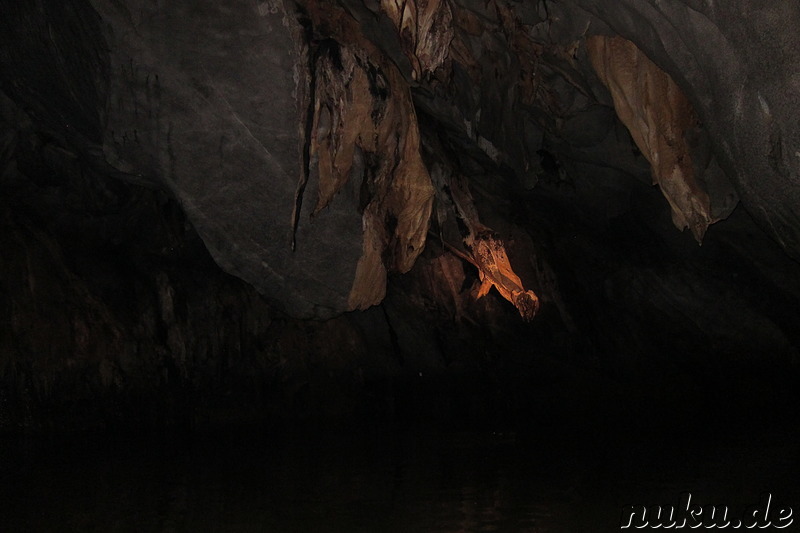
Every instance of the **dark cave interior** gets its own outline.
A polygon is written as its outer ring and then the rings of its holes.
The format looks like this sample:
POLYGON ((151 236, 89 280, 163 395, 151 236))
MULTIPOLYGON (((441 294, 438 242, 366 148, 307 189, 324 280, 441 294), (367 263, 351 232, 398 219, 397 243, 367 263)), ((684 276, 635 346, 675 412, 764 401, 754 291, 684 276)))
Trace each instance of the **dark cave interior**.
MULTIPOLYGON (((545 463, 570 455, 598 457, 607 478, 625 453, 642 459, 692 453, 688 440, 719 443, 753 439, 753 456, 770 455, 767 434, 777 442, 771 467, 800 472, 797 435, 800 328, 800 48, 798 5, 754 0, 718 5, 710 0, 430 0, 331 0, 199 2, 40 0, 28 3, 1 2, 0 44, 0 439, 18 463, 0 468, 0 480, 10 482, 36 462, 52 442, 165 438, 172 444, 202 433, 223 450, 222 435, 270 435, 273 452, 293 456, 289 444, 275 452, 275 435, 297 432, 314 443, 330 433, 356 435, 430 430, 513 437, 520 454, 535 442, 545 463)), ((344 521, 334 530, 415 530, 417 521, 390 528, 376 520, 368 527, 344 521)), ((358 449, 382 465, 378 452, 333 439, 332 450, 358 449)), ((761 487, 800 498, 796 482, 761 487)), ((577 531, 588 519, 541 531, 577 531)), ((177 531, 160 523, 130 530, 177 531)), ((287 490, 304 490, 284 471, 287 490)), ((483 460, 463 452, 468 469, 483 460)), ((302 448, 327 459, 335 452, 302 448)), ((86 531, 89 523, 73 522, 70 530, 86 531)), ((751 472, 752 487, 769 483, 751 472)), ((298 518, 272 524, 278 531, 298 518)))

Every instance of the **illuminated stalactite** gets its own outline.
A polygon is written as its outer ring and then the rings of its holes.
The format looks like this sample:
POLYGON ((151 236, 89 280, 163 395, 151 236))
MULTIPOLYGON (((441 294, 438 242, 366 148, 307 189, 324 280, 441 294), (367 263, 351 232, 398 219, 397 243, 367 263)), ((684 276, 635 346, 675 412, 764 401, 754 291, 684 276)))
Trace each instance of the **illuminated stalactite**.
POLYGON ((453 38, 452 13, 447 0, 416 1, 412 0, 381 0, 381 10, 390 18, 397 28, 403 52, 413 65, 412 77, 418 81, 424 74, 433 72, 443 64, 448 55, 450 42, 453 38))
POLYGON ((385 295, 387 271, 407 272, 423 249, 429 226, 434 194, 430 178, 419 153, 419 133, 416 116, 407 83, 395 65, 359 32, 356 21, 334 6, 313 3, 308 5, 312 26, 326 33, 314 36, 318 43, 315 60, 312 65, 314 80, 311 125, 308 142, 309 177, 319 184, 313 214, 317 214, 347 187, 357 196, 362 215, 363 237, 363 253, 357 264, 348 302, 349 310, 363 309, 381 302, 385 295))
POLYGON ((673 223, 680 229, 689 228, 700 243, 709 225, 714 222, 709 195, 695 175, 687 135, 697 124, 697 117, 688 99, 670 76, 651 61, 631 42, 619 37, 593 36, 586 39, 587 49, 594 69, 611 93, 617 115, 630 132, 637 146, 652 166, 653 179, 671 206, 673 223))
POLYGON ((500 295, 513 304, 525 320, 532 320, 539 308, 539 300, 536 294, 531 290, 526 290, 517 274, 513 270, 506 251, 505 244, 492 229, 487 228, 474 235, 469 235, 465 240, 465 244, 469 250, 474 264, 478 268, 480 279, 482 283, 477 294, 478 298, 486 295, 492 287, 496 288, 500 295))
POLYGON ((446 238, 440 233, 441 239, 451 251, 477 268, 481 283, 476 293, 476 298, 482 298, 494 287, 500 295, 515 306, 524 320, 532 320, 540 308, 539 298, 534 291, 527 289, 511 265, 504 240, 492 229, 481 223, 477 210, 467 184, 463 178, 453 175, 436 164, 432 172, 432 177, 437 185, 439 207, 447 206, 438 210, 440 228, 445 223, 443 219, 453 212, 460 222, 462 241, 459 245, 448 243, 446 238))

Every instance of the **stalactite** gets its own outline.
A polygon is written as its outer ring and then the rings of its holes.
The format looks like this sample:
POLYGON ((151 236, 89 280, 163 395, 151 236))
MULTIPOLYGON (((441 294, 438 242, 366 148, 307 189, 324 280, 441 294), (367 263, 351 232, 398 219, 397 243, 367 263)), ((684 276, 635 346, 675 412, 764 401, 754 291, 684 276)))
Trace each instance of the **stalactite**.
POLYGON ((611 93, 618 116, 630 132, 638 148, 652 165, 653 179, 671 205, 673 222, 680 230, 689 227, 697 241, 701 243, 709 224, 714 222, 711 212, 711 201, 707 192, 695 176, 690 149, 685 135, 697 124, 697 117, 689 101, 671 77, 652 62, 631 42, 620 37, 592 36, 585 41, 593 67, 611 93))

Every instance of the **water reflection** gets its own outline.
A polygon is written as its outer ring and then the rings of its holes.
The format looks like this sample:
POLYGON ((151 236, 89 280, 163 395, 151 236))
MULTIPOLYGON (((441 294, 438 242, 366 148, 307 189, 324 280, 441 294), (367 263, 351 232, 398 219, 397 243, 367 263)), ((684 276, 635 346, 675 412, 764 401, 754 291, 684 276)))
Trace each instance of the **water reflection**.
POLYGON ((759 492, 767 489, 799 509, 797 440, 784 435, 723 442, 664 442, 661 438, 611 442, 607 439, 565 441, 533 435, 523 437, 490 433, 442 433, 411 431, 361 432, 285 432, 257 436, 244 430, 195 435, 191 440, 173 439, 131 443, 6 444, 0 482, 0 531, 144 532, 385 531, 512 531, 549 532, 619 531, 620 510, 628 503, 674 503, 682 491, 692 490, 698 500, 735 505, 757 501, 759 492))

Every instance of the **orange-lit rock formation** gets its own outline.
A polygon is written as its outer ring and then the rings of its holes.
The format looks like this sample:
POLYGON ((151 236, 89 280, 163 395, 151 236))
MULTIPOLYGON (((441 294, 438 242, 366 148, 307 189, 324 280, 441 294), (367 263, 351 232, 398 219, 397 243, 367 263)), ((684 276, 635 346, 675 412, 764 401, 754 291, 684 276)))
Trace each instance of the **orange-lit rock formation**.
POLYGON ((315 174, 319 184, 318 194, 312 216, 323 209, 350 183, 351 193, 357 195, 363 226, 363 252, 357 264, 348 302, 348 309, 363 309, 379 303, 385 295, 387 270, 407 272, 423 248, 428 230, 434 194, 428 173, 419 155, 419 131, 408 86, 398 70, 375 46, 359 35, 356 22, 337 9, 318 7, 310 13, 316 25, 329 25, 338 40, 325 49, 318 50, 313 75, 312 125, 309 134, 309 174, 315 174))
POLYGON ((709 225, 715 221, 712 216, 709 195, 695 177, 690 149, 686 138, 687 134, 697 123, 696 115, 689 101, 671 77, 652 62, 631 42, 620 37, 592 36, 586 39, 586 44, 593 67, 612 95, 616 112, 631 134, 639 149, 652 165, 653 180, 659 187, 671 206, 673 223, 680 229, 689 228, 697 241, 701 242, 709 225))

